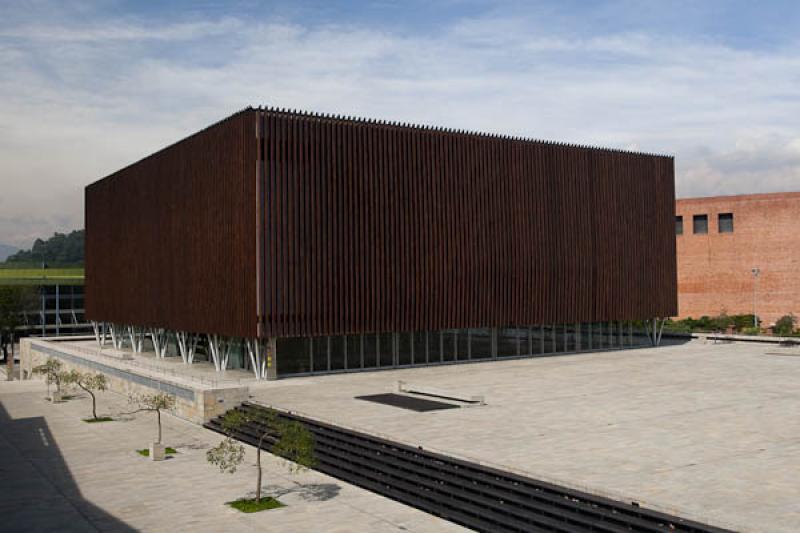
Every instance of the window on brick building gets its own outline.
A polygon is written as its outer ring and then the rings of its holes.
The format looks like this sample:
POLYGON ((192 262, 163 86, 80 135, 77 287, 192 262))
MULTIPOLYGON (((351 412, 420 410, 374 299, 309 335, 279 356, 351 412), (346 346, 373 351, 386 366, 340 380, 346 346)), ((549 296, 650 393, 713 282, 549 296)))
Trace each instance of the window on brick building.
POLYGON ((732 233, 734 230, 733 213, 720 213, 718 216, 718 225, 719 233, 732 233))
POLYGON ((682 235, 683 233, 683 217, 681 216, 676 216, 675 218, 675 222, 676 226, 675 227, 676 235, 682 235))
POLYGON ((693 234, 708 234, 708 215, 693 215, 693 234))

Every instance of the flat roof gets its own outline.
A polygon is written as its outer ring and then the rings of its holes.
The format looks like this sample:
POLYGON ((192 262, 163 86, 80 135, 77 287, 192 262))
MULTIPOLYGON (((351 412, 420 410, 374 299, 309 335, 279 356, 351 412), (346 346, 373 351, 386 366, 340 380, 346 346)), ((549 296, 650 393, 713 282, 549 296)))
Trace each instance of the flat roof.
POLYGON ((737 202, 741 201, 760 200, 795 198, 800 198, 800 192, 775 192, 771 193, 762 193, 731 195, 725 195, 702 197, 697 197, 679 198, 675 201, 678 203, 706 202, 723 201, 733 201, 737 202))

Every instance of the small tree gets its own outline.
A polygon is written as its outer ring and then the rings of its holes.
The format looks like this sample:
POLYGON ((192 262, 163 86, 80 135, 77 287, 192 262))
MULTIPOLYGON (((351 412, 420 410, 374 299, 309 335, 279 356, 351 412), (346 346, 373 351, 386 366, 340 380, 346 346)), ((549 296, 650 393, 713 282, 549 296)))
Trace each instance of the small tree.
POLYGON ((13 364, 13 348, 17 328, 23 324, 23 312, 34 309, 37 303, 36 292, 31 286, 3 285, 0 289, 0 346, 3 352, 5 361, 9 364, 9 369, 13 364), (9 345, 12 349, 9 359, 9 345))
POLYGON ((143 395, 131 394, 129 397, 129 402, 140 407, 134 412, 143 411, 155 411, 157 415, 158 435, 156 443, 161 444, 162 436, 161 411, 175 408, 176 400, 175 396, 167 393, 160 392, 153 394, 141 394, 143 395))
POLYGON ((55 384, 57 393, 61 393, 61 386, 66 380, 68 373, 62 370, 62 364, 59 360, 52 358, 48 358, 46 362, 32 369, 33 373, 44 375, 47 386, 47 392, 50 397, 50 386, 55 384))
POLYGON ((98 418, 96 411, 96 398, 95 391, 105 391, 107 387, 107 380, 105 375, 100 373, 84 373, 74 370, 65 375, 65 381, 68 383, 73 383, 89 394, 92 400, 92 417, 96 422, 98 418))
POLYGON ((793 314, 789 314, 784 316, 777 320, 775 324, 774 331, 777 335, 785 336, 790 335, 794 332, 795 327, 797 323, 797 318, 793 314))
POLYGON ((316 462, 314 454, 314 436, 303 424, 296 421, 282 420, 273 409, 255 409, 246 411, 235 410, 227 412, 223 419, 223 427, 227 435, 219 445, 207 451, 207 462, 219 467, 221 472, 234 473, 244 460, 244 447, 232 438, 234 433, 245 425, 252 424, 249 429, 256 429, 258 437, 256 452, 257 481, 255 503, 261 503, 262 470, 261 451, 265 441, 269 438, 274 441, 269 450, 273 454, 286 459, 290 472, 296 472, 304 468, 313 466, 316 462))

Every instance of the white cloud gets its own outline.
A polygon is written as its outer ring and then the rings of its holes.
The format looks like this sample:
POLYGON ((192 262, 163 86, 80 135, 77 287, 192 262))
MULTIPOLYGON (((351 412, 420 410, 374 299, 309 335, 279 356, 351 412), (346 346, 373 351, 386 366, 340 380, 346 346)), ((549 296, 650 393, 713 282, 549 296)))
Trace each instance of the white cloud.
POLYGON ((305 27, 297 24, 228 19, 154 25, 124 19, 0 29, 0 213, 0 242, 27 246, 34 236, 81 226, 83 186, 244 106, 263 104, 423 123, 674 154, 678 194, 682 196, 800 189, 800 111, 800 46, 761 52, 734 49, 717 43, 638 33, 621 33, 590 37, 570 37, 525 21, 490 18, 458 21, 435 35, 411 35, 358 26, 305 27))

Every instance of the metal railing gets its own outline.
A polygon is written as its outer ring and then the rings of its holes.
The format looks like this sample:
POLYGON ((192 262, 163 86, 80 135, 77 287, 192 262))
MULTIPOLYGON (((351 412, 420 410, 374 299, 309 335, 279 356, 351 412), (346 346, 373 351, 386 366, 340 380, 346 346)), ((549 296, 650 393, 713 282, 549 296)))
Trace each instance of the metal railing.
POLYGON ((212 388, 224 388, 233 385, 243 386, 256 382, 255 378, 212 378, 185 373, 191 365, 180 363, 183 367, 183 371, 172 369, 159 365, 145 362, 129 352, 114 351, 120 354, 133 355, 134 359, 128 359, 121 356, 106 353, 101 349, 96 349, 74 344, 65 345, 61 344, 60 348, 76 351, 92 357, 97 357, 106 361, 113 361, 116 367, 141 369, 162 376, 169 376, 172 380, 172 384, 179 385, 186 385, 179 380, 185 380, 212 388))

